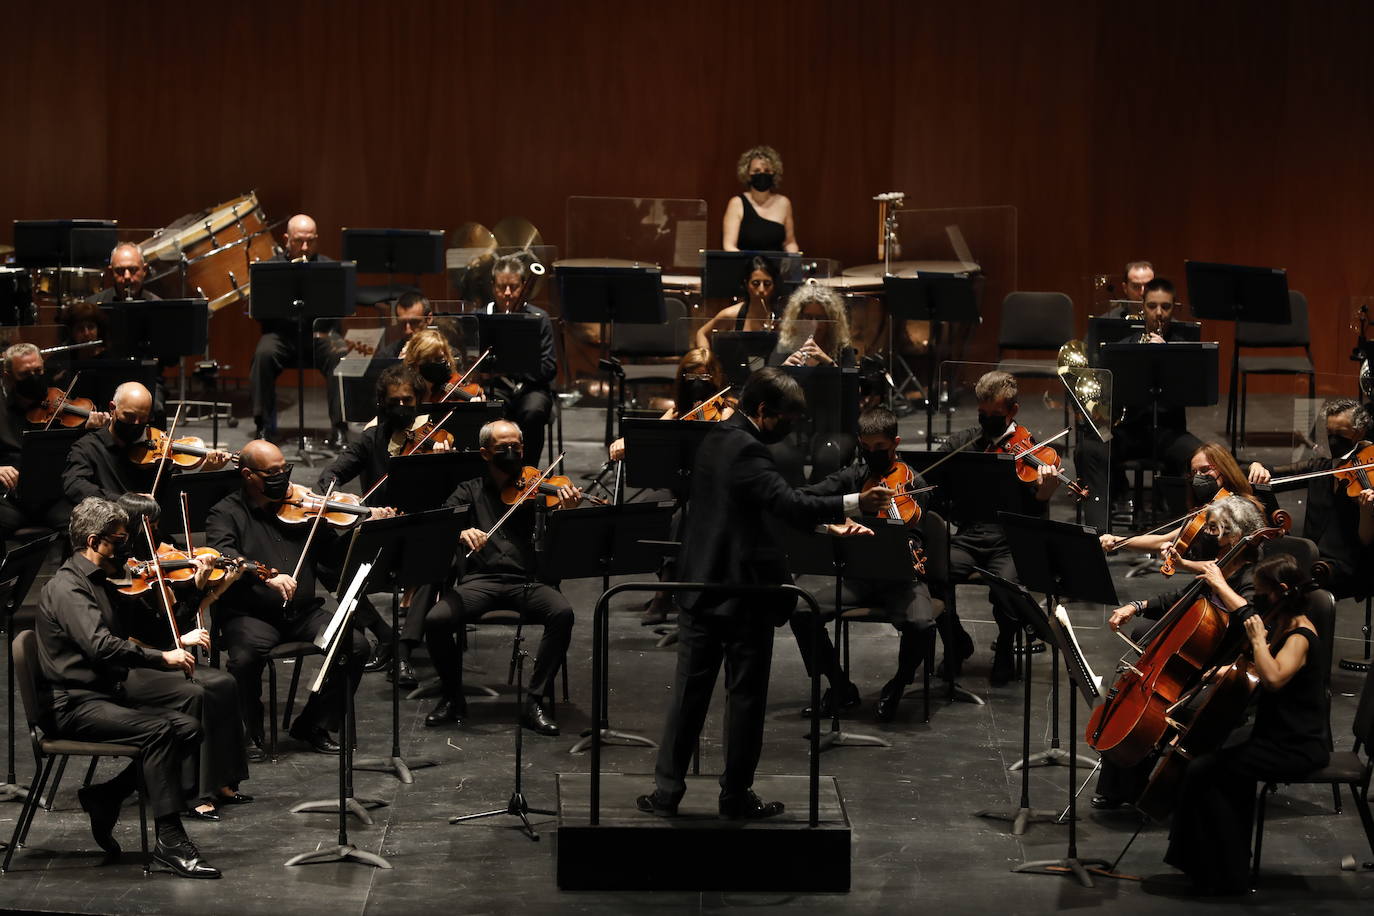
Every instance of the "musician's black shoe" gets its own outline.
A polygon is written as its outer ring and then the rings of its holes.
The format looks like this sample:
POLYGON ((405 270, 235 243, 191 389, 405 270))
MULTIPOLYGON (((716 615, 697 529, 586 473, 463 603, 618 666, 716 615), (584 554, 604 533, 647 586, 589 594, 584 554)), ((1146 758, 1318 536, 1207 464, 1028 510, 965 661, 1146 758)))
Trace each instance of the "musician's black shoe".
POLYGON ((1103 810, 1112 810, 1119 809, 1126 806, 1126 802, 1101 794, 1094 794, 1090 800, 1090 804, 1094 809, 1103 810))
POLYGON ((560 735, 560 730, 554 719, 545 710, 539 701, 533 699, 528 701, 521 716, 521 725, 526 728, 542 736, 554 737, 560 735))
POLYGON ((236 790, 230 795, 218 794, 215 798, 216 803, 220 806, 229 805, 243 805, 252 803, 255 799, 254 796, 236 790))
POLYGON ((636 806, 639 811, 656 815, 662 817, 673 817, 678 815, 678 805, 665 800, 656 789, 652 794, 637 796, 636 801, 636 806))
POLYGON ((298 719, 292 725, 289 731, 291 737, 310 745, 315 752, 323 754, 336 755, 340 753, 340 746, 330 735, 327 730, 319 726, 309 726, 304 724, 298 719))
POLYGON ((112 831, 118 820, 122 801, 111 792, 99 786, 91 786, 78 789, 78 799, 83 810, 90 816, 92 835, 99 846, 111 859, 120 855, 121 848, 118 842, 113 838, 112 831))
POLYGON ((189 839, 175 844, 167 844, 159 837, 152 855, 153 861, 165 866, 179 876, 189 878, 216 879, 221 877, 221 872, 204 862, 198 849, 189 839))
POLYGON ((998 687, 1007 684, 1013 677, 1015 673, 1015 667, 1010 639, 1000 639, 995 643, 993 664, 989 676, 991 686, 998 687))
POLYGON ((728 800, 721 798, 718 809, 720 818, 729 820, 740 819, 762 819, 776 816, 784 812, 785 807, 782 802, 764 802, 751 790, 740 798, 728 800))
POLYGON ((195 807, 189 807, 183 816, 198 820, 217 821, 221 821, 221 816, 215 807, 210 806, 208 811, 202 811, 195 807))
POLYGON ((899 704, 907 685, 900 683, 894 679, 887 682, 882 689, 875 713, 878 722, 890 722, 895 718, 899 704))
MULTIPOLYGON (((397 682, 400 687, 405 688, 413 688, 418 686, 419 680, 417 675, 412 665, 409 661, 403 659, 398 662, 398 675, 397 682)), ((388 668, 387 677, 389 682, 392 678, 392 672, 388 668)))
POLYGON ((248 761, 254 763, 260 763, 264 762, 268 759, 268 755, 264 747, 263 742, 261 737, 256 737, 250 740, 246 753, 248 761))
POLYGON ((374 672, 388 669, 390 664, 394 647, 394 643, 379 641, 374 647, 370 656, 364 665, 364 672, 374 672))
POLYGON ((466 714, 466 705, 464 700, 455 701, 445 697, 441 699, 432 711, 426 716, 424 723, 426 727, 436 727, 450 723, 461 725, 466 714))
MULTIPOLYGON (((856 707, 862 702, 857 686, 850 681, 838 690, 839 700, 839 712, 843 712, 856 707)), ((836 689, 832 687, 825 690, 822 696, 821 707, 821 718, 831 718, 835 715, 836 689)), ((802 718, 810 718, 812 714, 812 709, 808 704, 801 712, 802 718)))
POLYGON ((935 672, 935 676, 941 680, 957 679, 961 673, 963 661, 971 657, 975 648, 972 636, 966 631, 961 626, 955 638, 958 657, 955 661, 952 672, 950 670, 948 653, 940 662, 935 672))

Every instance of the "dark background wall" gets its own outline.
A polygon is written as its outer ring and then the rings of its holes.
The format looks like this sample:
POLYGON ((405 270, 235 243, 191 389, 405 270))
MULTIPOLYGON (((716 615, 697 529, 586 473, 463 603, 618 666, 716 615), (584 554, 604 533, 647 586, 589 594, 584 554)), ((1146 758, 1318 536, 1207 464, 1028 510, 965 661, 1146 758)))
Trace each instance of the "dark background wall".
MULTIPOLYGON (((1 73, 6 129, 0 149, 0 240, 9 241, 11 218, 110 216, 129 226, 158 226, 254 187, 273 219, 304 209, 318 218, 327 253, 344 225, 448 228, 521 214, 561 246, 568 195, 702 197, 709 203, 713 246, 739 151, 759 141, 781 149, 804 249, 851 264, 875 261, 873 193, 900 188, 919 207, 1015 206, 1019 287, 1068 291, 1084 312, 1084 276, 1142 256, 1181 280, 1184 258, 1282 266, 1312 301, 1315 356, 1323 372, 1347 372, 1349 296, 1374 292, 1371 151, 1374 141, 1368 38, 1374 31, 1374 5, 1354 0, 1211 2, 794 2, 750 5, 721 2, 264 2, 220 4, 63 2, 11 6, 1 73)), ((246 370, 252 326, 238 321, 232 360, 246 370)))

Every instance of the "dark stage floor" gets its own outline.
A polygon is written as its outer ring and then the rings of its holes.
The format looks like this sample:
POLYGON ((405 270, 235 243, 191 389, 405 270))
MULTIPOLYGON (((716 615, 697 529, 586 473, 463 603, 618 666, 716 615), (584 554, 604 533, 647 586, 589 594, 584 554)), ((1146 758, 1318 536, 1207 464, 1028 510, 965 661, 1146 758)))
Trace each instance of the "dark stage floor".
MULTIPOLYGON (((982 590, 963 587, 958 604, 979 646, 965 670, 964 684, 987 699, 986 706, 934 704, 930 724, 920 723, 920 701, 907 700, 894 724, 880 725, 871 719, 878 692, 895 665, 896 635, 885 627, 854 627, 852 665, 865 699, 847 728, 888 738, 891 748, 844 747, 824 752, 821 772, 836 781, 853 830, 852 892, 844 895, 561 892, 555 884, 555 819, 535 818, 544 840, 531 843, 507 816, 450 826, 448 817, 504 805, 512 784, 514 695, 504 684, 510 633, 498 628, 475 633, 469 681, 499 684, 500 698, 472 701, 468 727, 425 729, 422 720, 434 701, 401 701, 402 753, 439 759, 406 787, 387 775, 358 772, 355 791, 387 800, 371 827, 349 824, 353 843, 390 859, 391 871, 347 863, 283 868, 290 855, 335 844, 337 819, 333 814, 292 815, 292 804, 334 794, 336 764, 283 737, 286 753, 277 764, 256 766, 244 789, 258 798, 251 806, 229 809, 219 824, 193 823, 188 828, 225 880, 193 883, 158 874, 146 879, 133 861, 103 868, 75 796, 80 767, 72 766, 51 813, 39 812, 29 842, 0 881, 0 907, 63 912, 409 913, 450 910, 468 913, 740 910, 1041 913, 1066 909, 1130 913, 1231 910, 1238 906, 1263 913, 1369 912, 1374 903, 1374 874, 1341 871, 1341 857, 1371 858, 1352 804, 1336 816, 1324 789, 1283 789, 1270 808, 1260 895, 1244 900, 1192 900, 1161 860, 1166 831, 1147 828, 1119 866, 1126 879, 1102 879, 1090 890, 1065 877, 1012 874, 1017 863, 1063 855, 1068 827, 1039 823, 1017 839, 1004 822, 974 817, 979 809, 1015 807, 1020 776, 1006 769, 1020 754, 1022 686, 989 687, 986 678, 994 629, 982 590)), ((589 760, 567 753, 590 717, 590 616, 600 582, 588 578, 564 584, 580 616, 570 655, 572 703, 558 705, 563 738, 525 737, 525 791, 533 807, 555 807, 558 773, 586 774, 589 760)), ((628 599, 612 608, 613 725, 657 739, 674 663, 673 650, 656 649, 654 632, 639 625, 638 607, 628 599)), ((804 775, 807 771, 805 725, 798 713, 810 695, 795 644, 786 628, 777 634, 763 774, 804 775)), ((1080 855, 1115 860, 1137 825, 1132 815, 1087 810, 1083 794, 1078 839, 1080 855)), ((389 742, 389 691, 382 674, 371 674, 358 692, 361 755, 385 753, 389 742)), ((600 464, 601 412, 576 407, 565 414, 569 470, 581 474, 600 464)), ((1075 623, 1094 667, 1108 674, 1120 651, 1100 609, 1074 608, 1075 623)), ((1347 747, 1359 675, 1336 671, 1332 720, 1339 747, 1347 747)), ((1049 766, 1031 772, 1031 799, 1037 809, 1066 805, 1066 768, 1049 766)), ((1050 743, 1047 658, 1037 655, 1032 751, 1050 743)), ((615 746, 604 753, 604 770, 617 774, 651 774, 653 750, 615 746)), ((1340 606, 1337 656, 1358 654, 1361 609, 1347 602, 1340 606)), ((702 772, 720 771, 720 699, 704 732, 702 772)), ((1123 580, 1129 561, 1113 560, 1123 600, 1159 591, 1159 576, 1123 580)), ((626 795, 651 788, 649 775, 607 780, 608 790, 626 795)), ((137 848, 136 812, 130 808, 116 832, 126 848, 137 848)), ((1193 429, 1220 434, 1221 412, 1195 411, 1193 429)), ((1251 429, 1286 425, 1263 422, 1270 402, 1252 396, 1251 429)), ((1058 412, 1033 407, 1026 419, 1057 431, 1058 412)), ((20 806, 0 805, 0 830, 7 839, 20 806)), ((18 772, 25 782, 32 766, 21 734, 18 772)), ((903 421, 911 444, 922 421, 913 417, 903 421)), ((1283 500, 1301 519, 1299 500, 1287 494, 1283 500)), ((1056 516, 1070 515, 1069 503, 1056 500, 1056 516)), ((1288 450, 1271 448, 1258 453, 1282 459, 1288 450)), ((1276 397, 1271 414, 1286 409, 1276 397)))

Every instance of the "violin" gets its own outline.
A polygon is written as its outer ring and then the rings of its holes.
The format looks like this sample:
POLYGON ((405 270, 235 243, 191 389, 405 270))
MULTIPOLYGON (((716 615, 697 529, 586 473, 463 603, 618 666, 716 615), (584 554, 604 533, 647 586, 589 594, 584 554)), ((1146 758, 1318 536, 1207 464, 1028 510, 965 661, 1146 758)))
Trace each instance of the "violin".
POLYGON ((163 580, 171 587, 194 581, 197 564, 195 558, 210 557, 212 567, 208 581, 215 582, 222 580, 229 569, 241 567, 265 580, 276 576, 279 571, 260 563, 236 557, 227 557, 209 546, 196 548, 189 553, 164 543, 159 545, 156 560, 138 560, 130 558, 126 565, 128 584, 116 589, 123 594, 133 596, 144 594, 154 586, 156 577, 154 562, 160 567, 163 580))
MULTIPOLYGON (((185 470, 194 470, 203 465, 212 451, 200 437, 187 436, 170 439, 168 433, 154 427, 147 427, 145 438, 128 446, 127 456, 136 465, 149 465, 168 458, 177 466, 185 470)), ((233 460, 239 460, 239 453, 231 453, 233 460)))
POLYGON ((95 408, 94 402, 86 398, 70 398, 62 389, 54 387, 48 389, 44 398, 25 412, 25 418, 28 423, 47 426, 51 424, 69 428, 74 428, 84 425, 95 408))
POLYGON ((1189 548, 1193 539, 1200 533, 1205 526, 1208 518, 1208 510, 1210 506, 1220 500, 1230 497, 1232 494, 1224 488, 1220 488, 1210 502, 1196 511, 1192 518, 1185 524, 1171 546, 1161 565, 1160 572, 1166 576, 1174 576, 1176 569, 1176 562, 1189 548))
MULTIPOLYGON (((881 477, 870 475, 861 486, 861 493, 880 486, 897 491, 886 506, 878 511, 878 518, 899 520, 908 528, 917 524, 922 514, 922 510, 913 493, 929 488, 917 488, 916 475, 910 467, 901 461, 894 461, 893 466, 881 477)), ((920 547, 912 544, 911 549, 914 568, 918 574, 925 574, 926 555, 920 547)))
POLYGON ((492 353, 492 349, 488 347, 474 362, 472 366, 460 376, 452 375, 442 396, 436 400, 441 403, 447 401, 455 394, 462 393, 468 400, 483 396, 484 392, 480 384, 476 382, 467 383, 468 379, 476 370, 481 363, 492 353))
MULTIPOLYGON (((570 478, 562 475, 550 475, 535 483, 542 473, 538 468, 525 466, 518 478, 513 478, 501 490, 501 500, 507 505, 513 506, 527 500, 543 497, 546 506, 550 508, 558 506, 560 502, 558 492, 560 488, 574 485, 570 478)), ((584 499, 596 504, 604 505, 605 501, 590 495, 584 495, 584 499)))
POLYGON ((1356 450, 1339 463, 1333 475, 1337 480, 1345 483, 1345 492, 1348 497, 1355 498, 1365 489, 1374 489, 1374 476, 1370 472, 1371 465, 1374 465, 1374 444, 1363 442, 1357 446, 1356 450))
POLYGON ((287 524, 313 523, 317 516, 322 516, 324 521, 339 528, 350 528, 371 515, 371 508, 361 505, 361 497, 348 493, 335 493, 328 497, 314 492, 302 485, 292 484, 287 496, 278 509, 277 518, 287 524))
POLYGON ((433 451, 436 444, 446 444, 449 448, 453 448, 454 436, 433 420, 428 421, 404 433, 401 446, 400 454, 404 456, 413 454, 418 451, 425 452, 433 451))
POLYGON ((682 415, 679 419, 684 420, 699 420, 711 422, 717 422, 723 419, 725 409, 729 406, 724 397, 732 386, 726 387, 700 403, 682 415))
MULTIPOLYGON (((1088 495, 1087 489, 1067 475, 1062 469, 1061 461, 1057 452, 1046 444, 1037 445, 1027 428, 1018 424, 1002 443, 991 450, 1011 454, 1016 458, 1016 472, 1019 479, 1028 484, 1034 484, 1039 477, 1039 469, 1045 467, 1053 469, 1053 476, 1062 483, 1080 500, 1088 495)), ((1049 440, 1068 434, 1066 430, 1049 440)))

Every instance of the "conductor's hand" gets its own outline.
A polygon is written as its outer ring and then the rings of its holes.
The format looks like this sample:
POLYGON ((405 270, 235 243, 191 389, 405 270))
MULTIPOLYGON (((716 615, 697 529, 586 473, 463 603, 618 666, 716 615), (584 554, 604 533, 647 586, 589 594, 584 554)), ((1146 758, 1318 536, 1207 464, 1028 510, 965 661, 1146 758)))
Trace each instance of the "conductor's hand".
POLYGON ((1251 484, 1265 484, 1269 483, 1271 479, 1271 475, 1268 469, 1258 462, 1252 462, 1248 470, 1248 479, 1251 484))
POLYGON ((209 452, 206 456, 202 469, 206 471, 214 471, 222 469, 231 461, 233 456, 227 451, 217 449, 209 452))
POLYGON ((16 487, 19 479, 19 468, 12 466, 0 466, 0 484, 11 490, 16 487))
POLYGON ((1136 614, 1136 609, 1134 605, 1129 604, 1117 608, 1110 617, 1108 623, 1111 630, 1117 631, 1136 614))
POLYGON ((198 646, 202 647, 208 650, 211 645, 209 632, 201 628, 197 628, 179 636, 182 647, 188 649, 192 649, 198 646))
POLYGON ((864 515, 872 516, 876 515, 883 509, 888 507, 892 499, 896 494, 896 490, 883 486, 874 486, 860 493, 859 498, 859 505, 864 515))
POLYGON ((295 594, 297 583, 293 577, 287 574, 281 573, 267 580, 266 584, 271 588, 282 598, 283 602, 289 602, 295 594))
POLYGON ((168 670, 181 670, 188 674, 194 673, 195 663, 194 655, 184 649, 180 648, 161 652, 163 663, 168 670))
POLYGON ((838 537, 871 536, 875 533, 869 528, 853 520, 846 519, 843 523, 826 525, 826 530, 830 535, 838 537))
POLYGON ((480 550, 487 543, 488 537, 486 532, 477 528, 464 529, 460 536, 462 542, 469 550, 474 551, 480 550))
POLYGON ((108 412, 96 411, 92 410, 89 414, 84 425, 86 429, 102 429, 109 425, 111 416, 108 412))
POLYGON ((567 485, 565 486, 559 486, 557 495, 560 501, 559 508, 564 509, 576 508, 582 501, 584 497, 582 489, 576 486, 567 485))

